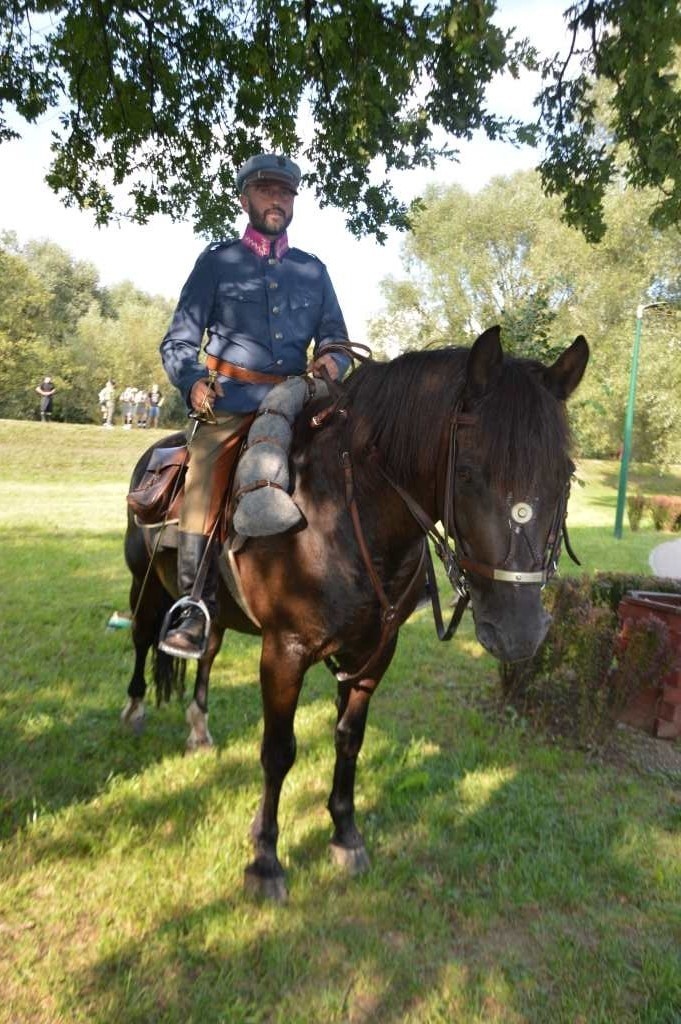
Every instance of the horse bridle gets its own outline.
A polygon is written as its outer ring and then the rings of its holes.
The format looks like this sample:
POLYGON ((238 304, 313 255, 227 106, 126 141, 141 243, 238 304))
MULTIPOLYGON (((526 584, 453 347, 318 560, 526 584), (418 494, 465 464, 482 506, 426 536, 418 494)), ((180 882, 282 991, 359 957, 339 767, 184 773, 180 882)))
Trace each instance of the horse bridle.
MULTIPOLYGON (((454 483, 456 471, 458 429, 475 426, 478 418, 476 414, 463 412, 459 403, 450 420, 441 533, 433 520, 402 486, 392 479, 383 466, 377 449, 370 453, 380 473, 400 498, 423 532, 424 541, 418 564, 404 592, 395 604, 389 600, 374 567, 366 542, 354 493, 354 475, 349 448, 339 454, 344 473, 346 506, 350 514, 357 543, 368 575, 381 608, 381 634, 378 646, 362 668, 351 674, 340 671, 332 657, 325 660, 342 682, 353 683, 367 676, 377 663, 402 623, 404 615, 424 567, 438 639, 445 641, 453 637, 470 600, 470 574, 496 581, 519 585, 527 584, 544 586, 557 570, 562 538, 569 556, 577 565, 581 564, 571 548, 565 518, 571 483, 568 476, 556 505, 543 553, 539 556, 524 529, 533 517, 533 508, 528 502, 514 502, 510 508, 511 541, 503 566, 491 566, 465 556, 465 543, 457 527, 454 505, 454 483), (444 626, 437 584, 428 539, 442 563, 448 579, 458 596, 449 624, 444 626), (522 536, 538 568, 528 571, 503 568, 512 557, 516 543, 522 536)), ((323 370, 322 374, 334 399, 333 403, 312 418, 311 427, 319 428, 336 413, 347 419, 344 389, 323 370)), ((325 347, 324 352, 338 351, 362 362, 371 362, 369 350, 364 346, 337 343, 325 347)))
POLYGON ((427 581, 438 639, 450 640, 455 633, 470 599, 469 575, 517 585, 529 584, 544 586, 556 571, 562 537, 572 560, 580 564, 570 545, 565 522, 570 483, 568 478, 557 503, 543 552, 540 556, 524 529, 534 516, 532 506, 525 502, 513 502, 510 508, 511 541, 503 566, 491 566, 458 553, 466 551, 464 541, 457 526, 454 505, 454 484, 457 456, 457 434, 459 429, 474 426, 477 422, 477 416, 456 408, 450 423, 441 532, 434 521, 403 487, 391 478, 381 463, 380 455, 376 449, 371 454, 380 473, 400 498, 425 535, 419 563, 407 587, 396 604, 390 602, 375 569, 366 543, 354 494, 354 480, 351 456, 348 450, 341 452, 340 457, 344 472, 346 501, 361 556, 381 608, 381 635, 376 649, 362 668, 351 674, 340 671, 331 658, 327 660, 339 679, 347 683, 354 683, 366 677, 375 666, 402 622, 405 611, 425 564, 427 581), (428 543, 428 538, 443 564, 447 577, 458 596, 449 624, 444 626, 436 577, 428 543), (522 537, 539 568, 528 571, 504 568, 512 558, 517 542, 522 537))
POLYGON ((524 528, 533 519, 533 508, 530 503, 509 501, 509 523, 511 538, 507 554, 501 566, 494 566, 474 560, 465 555, 466 545, 457 525, 454 504, 454 483, 457 465, 457 435, 460 428, 474 427, 477 422, 476 414, 462 412, 460 407, 455 410, 450 423, 445 481, 442 532, 412 496, 391 478, 379 462, 378 467, 382 475, 400 497, 426 536, 432 541, 434 550, 443 564, 448 580, 458 594, 458 601, 448 628, 442 629, 436 577, 428 554, 428 581, 439 640, 449 640, 454 634, 470 597, 469 575, 476 575, 491 580, 519 585, 528 584, 544 586, 557 570, 562 538, 572 560, 580 564, 572 549, 567 532, 566 515, 571 482, 567 479, 556 505, 543 552, 539 555, 524 528), (516 546, 521 537, 531 554, 536 568, 529 571, 505 568, 512 561, 516 546))

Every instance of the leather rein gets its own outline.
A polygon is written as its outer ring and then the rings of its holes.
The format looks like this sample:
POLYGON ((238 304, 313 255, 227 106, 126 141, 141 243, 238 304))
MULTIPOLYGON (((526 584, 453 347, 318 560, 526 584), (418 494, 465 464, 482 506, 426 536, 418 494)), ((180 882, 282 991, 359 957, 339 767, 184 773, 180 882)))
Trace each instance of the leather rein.
MULTIPOLYGON (((400 498, 425 535, 418 564, 406 588, 396 603, 391 603, 375 568, 367 545, 355 496, 353 467, 349 449, 340 452, 340 461, 343 468, 346 506, 350 515, 360 554, 381 609, 381 632, 377 647, 362 667, 352 673, 343 672, 332 657, 325 660, 340 682, 353 684, 370 677, 405 618, 425 566, 427 583, 438 640, 449 641, 455 633, 470 599, 469 574, 519 585, 526 584, 545 585, 556 571, 562 537, 569 555, 576 564, 580 564, 570 545, 565 519, 569 494, 569 479, 557 503, 543 554, 539 555, 522 526, 532 518, 532 508, 524 503, 515 503, 511 509, 511 543, 502 567, 489 566, 463 555, 465 546, 457 528, 454 512, 454 482, 457 452, 457 433, 460 428, 473 427, 477 421, 476 414, 464 413, 458 406, 451 419, 446 463, 442 533, 431 518, 403 487, 394 481, 382 466, 378 451, 372 454, 379 472, 400 498), (428 541, 432 542, 435 552, 442 562, 448 579, 458 596, 449 624, 444 626, 438 587, 428 541), (522 536, 539 568, 531 571, 520 571, 503 567, 511 560, 514 548, 522 536)), ((312 419, 311 426, 320 427, 335 413, 347 418, 347 410, 342 403, 343 391, 336 383, 326 380, 336 401, 312 419)))

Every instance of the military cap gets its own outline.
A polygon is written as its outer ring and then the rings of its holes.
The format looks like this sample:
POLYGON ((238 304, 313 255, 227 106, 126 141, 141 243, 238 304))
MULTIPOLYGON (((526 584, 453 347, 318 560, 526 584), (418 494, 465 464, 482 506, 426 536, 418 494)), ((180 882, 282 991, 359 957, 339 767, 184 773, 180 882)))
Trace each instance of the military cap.
POLYGON ((236 179, 237 188, 241 195, 247 186, 257 181, 279 181, 287 185, 296 195, 301 176, 301 171, 297 164, 285 156, 281 155, 261 153, 251 156, 238 171, 236 179))

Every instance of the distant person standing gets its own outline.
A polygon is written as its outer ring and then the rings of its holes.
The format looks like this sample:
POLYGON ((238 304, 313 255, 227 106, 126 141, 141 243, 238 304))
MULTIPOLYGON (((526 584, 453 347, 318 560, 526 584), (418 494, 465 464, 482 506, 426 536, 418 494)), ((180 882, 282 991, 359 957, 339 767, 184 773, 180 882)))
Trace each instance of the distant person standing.
POLYGON ((149 410, 148 421, 149 428, 154 428, 159 426, 160 410, 164 400, 157 384, 153 384, 149 393, 148 406, 149 410))
POLYGON ((40 396, 40 417, 42 422, 48 422, 52 419, 53 397, 56 391, 51 377, 45 376, 42 381, 35 389, 36 393, 40 396))
POLYGON ((123 424, 125 429, 132 429, 133 421, 135 411, 136 389, 131 386, 127 386, 120 395, 120 400, 122 405, 124 422, 123 424))
POLYGON ((115 409, 116 392, 115 391, 115 381, 109 378, 104 386, 100 391, 98 396, 103 420, 102 427, 112 428, 115 409))
POLYGON ((145 389, 137 389, 135 399, 135 412, 136 426, 140 428, 147 428, 148 403, 148 395, 145 389))

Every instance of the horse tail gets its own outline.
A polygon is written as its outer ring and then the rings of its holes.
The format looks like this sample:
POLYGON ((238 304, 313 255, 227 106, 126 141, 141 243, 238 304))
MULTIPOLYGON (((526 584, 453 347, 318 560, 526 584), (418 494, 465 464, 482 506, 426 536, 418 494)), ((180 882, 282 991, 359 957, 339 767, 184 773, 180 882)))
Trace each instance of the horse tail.
POLYGON ((152 658, 152 671, 156 695, 156 703, 158 707, 162 703, 169 703, 173 695, 179 700, 184 698, 187 660, 176 658, 154 646, 152 658))

